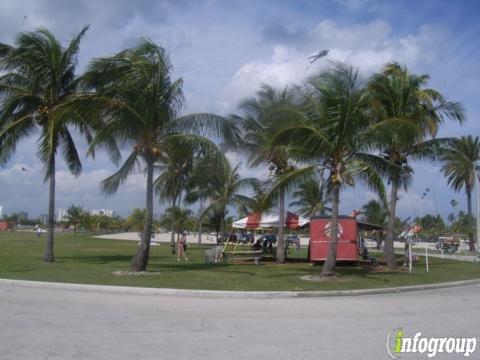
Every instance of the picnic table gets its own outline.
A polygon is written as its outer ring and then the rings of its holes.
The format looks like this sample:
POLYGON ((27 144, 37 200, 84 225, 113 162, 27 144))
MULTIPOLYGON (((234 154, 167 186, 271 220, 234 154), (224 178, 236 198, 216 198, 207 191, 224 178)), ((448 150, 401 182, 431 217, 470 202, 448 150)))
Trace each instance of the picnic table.
POLYGON ((234 259, 249 260, 254 260, 255 264, 255 265, 259 265, 263 252, 262 250, 243 250, 239 251, 223 251, 222 256, 222 260, 224 263, 228 263, 228 261, 233 261, 234 259))

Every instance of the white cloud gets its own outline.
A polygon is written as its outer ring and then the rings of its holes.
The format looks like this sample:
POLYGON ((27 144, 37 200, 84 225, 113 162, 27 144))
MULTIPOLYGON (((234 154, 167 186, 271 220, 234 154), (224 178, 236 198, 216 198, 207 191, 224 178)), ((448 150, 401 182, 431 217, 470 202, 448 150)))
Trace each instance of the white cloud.
POLYGON ((312 30, 311 34, 314 44, 323 48, 338 49, 342 49, 352 51, 357 51, 361 50, 381 47, 386 45, 386 41, 392 29, 389 23, 382 20, 378 20, 363 24, 355 24, 342 27, 338 25, 332 20, 323 20, 312 30))
POLYGON ((308 75, 309 65, 305 55, 298 52, 294 49, 282 45, 278 45, 273 48, 273 53, 270 59, 266 60, 261 59, 244 64, 233 76, 231 80, 226 87, 221 102, 221 106, 227 111, 233 111, 241 99, 250 96, 256 92, 261 84, 267 83, 276 87, 282 87, 288 84, 294 83, 308 75))
POLYGON ((255 178, 262 181, 266 180, 267 176, 268 176, 267 171, 266 165, 260 165, 256 167, 252 167, 248 166, 246 157, 241 154, 234 152, 229 152, 225 154, 227 158, 230 162, 232 166, 236 166, 240 164, 239 170, 239 174, 244 178, 255 178))
MULTIPOLYGON (((418 63, 430 62, 438 59, 439 53, 446 55, 442 46, 449 36, 447 32, 440 28, 429 26, 421 26, 416 34, 411 34, 397 39, 391 36, 392 30, 391 25, 386 21, 378 20, 363 24, 355 24, 342 27, 332 20, 323 20, 309 32, 310 48, 330 50, 327 58, 331 60, 347 62, 359 68, 365 76, 380 69, 388 61, 396 61, 414 68, 418 63)), ((235 73, 225 87, 220 106, 227 111, 232 111, 241 99, 254 94, 261 84, 267 83, 277 87, 283 87, 287 85, 297 83, 314 74, 327 63, 325 59, 320 59, 312 65, 307 58, 314 53, 280 44, 273 46, 270 58, 265 59, 261 58, 244 63, 235 73)))
MULTIPOLYGON (((432 74, 431 86, 445 92, 451 99, 464 101, 469 111, 469 119, 476 119, 479 114, 476 97, 479 69, 478 61, 477 26, 448 20, 445 11, 435 19, 446 27, 418 24, 431 21, 431 13, 417 13, 400 23, 394 23, 405 6, 371 0, 335 0, 343 12, 324 19, 328 11, 310 12, 292 12, 291 4, 271 2, 258 2, 251 6, 235 1, 226 3, 213 1, 181 2, 132 2, 112 0, 83 0, 64 2, 39 0, 11 1, 0 1, 0 42, 12 42, 18 31, 30 31, 41 25, 49 28, 62 42, 66 41, 85 24, 91 25, 80 47, 80 72, 93 57, 112 54, 134 44, 140 36, 148 36, 170 51, 175 77, 183 77, 185 81, 185 92, 190 111, 209 111, 222 113, 236 111, 239 100, 254 93, 263 81, 278 86, 299 82, 327 64, 326 58, 310 65, 307 57, 320 50, 330 49, 328 59, 347 61, 361 68, 365 75, 376 70, 387 61, 396 60, 409 66, 414 72, 432 74), (265 38, 265 28, 270 30, 270 38, 265 38), (351 18, 368 19, 352 23, 351 18), (451 23, 452 27, 453 35, 447 28, 451 23)), ((78 180, 67 174, 60 160, 57 168, 59 176, 57 197, 59 206, 68 206, 70 202, 82 203, 86 206, 118 208, 127 210, 144 205, 143 175, 139 174, 129 179, 114 197, 107 199, 99 194, 99 181, 116 170, 103 155, 99 154, 96 161, 84 160, 84 173, 78 180)), ((20 147, 6 169, 0 169, 0 204, 8 206, 6 211, 25 210, 35 213, 45 213, 48 187, 42 181, 41 166, 36 159, 35 138, 20 147), (19 164, 26 164, 27 172, 22 171, 19 164)), ((358 188, 352 196, 345 193, 345 211, 360 206, 369 199, 368 192, 358 188)), ((248 168, 243 154, 231 158, 234 163, 242 161, 241 175, 245 176, 262 177, 266 174, 264 167, 248 168)), ((448 202, 454 195, 447 190, 442 176, 436 176, 441 180, 436 186, 443 211, 450 211, 448 202)), ((464 128, 445 126, 444 135, 478 133, 478 122, 469 121, 464 128)), ((417 170, 415 179, 430 178, 435 171, 423 166, 417 170)), ((402 197, 400 212, 411 213, 411 206, 402 197)), ((413 187, 417 189, 427 186, 419 180, 413 187)), ((319 8, 323 7, 322 2, 308 2, 319 8)), ((458 194, 458 200, 463 201, 463 194, 458 194)))
MULTIPOLYGON (((145 189, 145 179, 143 174, 134 174, 122 185, 116 195, 107 199, 100 192, 100 182, 113 173, 111 170, 102 169, 85 172, 77 178, 66 171, 62 170, 56 172, 56 208, 67 207, 72 204, 82 205, 86 208, 94 208, 98 207, 111 208, 125 215, 134 207, 144 207, 145 189)), ((47 212, 48 200, 48 183, 43 183, 43 175, 41 166, 16 163, 10 167, 0 171, 0 189, 9 189, 2 192, 1 205, 5 214, 27 209, 34 217, 47 212)))

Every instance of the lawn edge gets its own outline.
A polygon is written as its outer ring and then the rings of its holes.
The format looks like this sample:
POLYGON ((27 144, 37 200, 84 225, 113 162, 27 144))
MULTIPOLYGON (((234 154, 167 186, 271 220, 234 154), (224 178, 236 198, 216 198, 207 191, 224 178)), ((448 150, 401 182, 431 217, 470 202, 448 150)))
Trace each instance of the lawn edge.
POLYGON ((238 291, 212 290, 177 289, 173 288, 157 288, 103 285, 78 284, 66 283, 33 281, 9 279, 0 279, 0 286, 14 286, 21 287, 79 291, 116 294, 152 295, 163 296, 186 297, 211 298, 252 298, 261 299, 284 298, 324 297, 341 296, 355 296, 385 294, 391 294, 416 291, 431 290, 480 284, 480 278, 467 280, 420 285, 398 287, 350 290, 308 291, 238 291))

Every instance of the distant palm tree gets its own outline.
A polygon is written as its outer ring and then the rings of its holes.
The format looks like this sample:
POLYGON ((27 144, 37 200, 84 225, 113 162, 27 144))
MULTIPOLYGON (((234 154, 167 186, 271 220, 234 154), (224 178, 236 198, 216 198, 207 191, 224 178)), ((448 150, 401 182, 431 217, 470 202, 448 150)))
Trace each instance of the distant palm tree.
POLYGON ((200 215, 200 219, 213 215, 220 220, 220 233, 223 235, 225 231, 226 219, 229 206, 246 206, 252 199, 245 195, 245 191, 251 190, 259 187, 259 180, 252 178, 241 178, 238 169, 240 165, 236 165, 233 169, 226 157, 221 167, 208 161, 205 161, 199 165, 193 175, 191 180, 195 186, 189 192, 186 197, 187 202, 195 202, 202 198, 207 200, 207 204, 200 215))
POLYGON ((381 226, 384 226, 386 223, 388 215, 388 211, 379 201, 375 200, 371 200, 363 206, 361 212, 369 223, 381 226))
POLYGON ((139 167, 146 172, 146 216, 140 244, 131 264, 131 271, 145 271, 148 264, 153 217, 154 169, 156 163, 160 162, 166 149, 172 147, 179 150, 186 146, 195 146, 205 152, 214 152, 218 150, 215 144, 202 135, 221 136, 219 135, 234 136, 235 128, 223 118, 210 114, 195 114, 179 116, 184 103, 182 88, 183 79, 171 80, 171 66, 167 52, 161 47, 147 39, 142 39, 137 46, 120 52, 114 56, 93 60, 84 76, 84 84, 96 92, 83 98, 82 107, 97 108, 101 112, 103 125, 93 141, 91 149, 103 145, 116 164, 120 159, 120 152, 117 144, 131 151, 117 172, 103 181, 103 191, 107 194, 114 194, 123 182, 139 167))
POLYGON ((269 211, 276 206, 278 206, 278 201, 272 197, 268 198, 266 194, 270 186, 270 181, 260 182, 253 189, 253 195, 244 201, 238 204, 238 210, 239 216, 247 216, 251 214, 260 213, 264 212, 269 211))
MULTIPOLYGON (((267 165, 271 175, 275 179, 293 169, 289 163, 286 148, 283 144, 272 144, 274 136, 285 119, 282 109, 286 107, 290 107, 294 101, 293 93, 286 88, 282 90, 278 90, 268 85, 263 85, 254 98, 246 99, 240 104, 240 108, 244 113, 242 117, 236 117, 234 118, 242 124, 243 134, 241 145, 243 151, 247 152, 250 166, 267 165)), ((278 230, 277 255, 277 262, 281 263, 285 262, 285 250, 283 232, 284 223, 280 220, 278 230)), ((285 218, 285 189, 279 188, 277 194, 279 206, 279 219, 285 218)))
POLYGON ((171 207, 166 209, 163 215, 160 219, 160 226, 171 226, 171 220, 175 218, 175 221, 172 228, 172 232, 178 234, 187 228, 190 224, 194 223, 193 214, 192 210, 186 208, 182 208, 178 206, 176 207, 171 207), (175 213, 174 217, 171 213, 175 213))
POLYGON ((477 164, 480 160, 480 138, 469 135, 463 136, 453 143, 444 156, 442 170, 446 177, 449 184, 454 191, 458 192, 464 189, 467 197, 467 212, 469 220, 469 245, 470 251, 475 251, 475 241, 473 233, 472 196, 472 192, 475 184, 476 168, 477 164))
POLYGON ((127 217, 126 222, 126 226, 128 229, 132 229, 139 232, 143 230, 145 225, 146 213, 145 209, 143 209, 135 208, 129 216, 127 217))
POLYGON ((290 206, 294 206, 299 207, 299 214, 305 216, 312 217, 315 215, 325 215, 331 212, 331 207, 326 206, 331 202, 331 197, 328 193, 326 184, 324 182, 317 179, 308 179, 299 185, 298 190, 293 193, 293 198, 299 199, 290 203, 290 206))
MULTIPOLYGON (((376 225, 383 227, 386 225, 388 217, 388 211, 386 205, 382 205, 382 203, 376 200, 371 200, 363 206, 361 212, 365 217, 367 222, 376 225)), ((377 244, 377 249, 380 249, 380 245, 383 240, 383 230, 376 230, 377 244)))
POLYGON ((78 225, 82 222, 82 218, 84 214, 84 210, 82 206, 76 206, 72 204, 67 210, 67 221, 69 224, 74 226, 74 234, 75 232, 76 234, 78 225))
POLYGON ((403 67, 396 63, 391 63, 386 65, 381 73, 374 74, 370 80, 367 87, 370 100, 370 116, 376 124, 377 131, 376 138, 376 147, 382 151, 384 159, 390 163, 390 171, 387 177, 391 188, 389 202, 389 215, 384 250, 384 255, 389 268, 396 268, 396 263, 393 244, 396 205, 398 200, 398 191, 400 187, 407 189, 412 180, 413 170, 409 164, 409 160, 421 160, 430 162, 438 160, 439 151, 450 143, 452 139, 435 139, 439 126, 447 119, 463 122, 464 116, 462 107, 459 103, 449 102, 436 90, 424 88, 429 78, 427 75, 415 75, 410 73, 407 68, 403 67))
MULTIPOLYGON (((184 191, 188 188, 189 178, 192 174, 194 162, 195 149, 190 147, 182 147, 180 150, 175 148, 175 143, 169 144, 167 143, 164 151, 161 155, 159 163, 154 167, 160 171, 160 174, 154 182, 155 191, 161 200, 171 200, 172 204, 170 209, 176 209, 181 203, 184 191)), ((175 216, 179 213, 176 211, 169 211, 168 213, 171 217, 171 222, 170 226, 171 232, 171 241, 172 253, 176 252, 175 241, 175 216)))
POLYGON ((68 105, 77 94, 78 82, 75 73, 80 42, 89 27, 84 27, 70 42, 67 47, 63 47, 50 31, 42 28, 34 32, 19 33, 16 40, 16 47, 0 43, 0 81, 0 165, 4 165, 16 150, 17 144, 34 135, 38 135, 38 157, 43 165, 44 181, 49 181, 49 204, 47 228, 48 232, 46 242, 44 262, 55 262, 54 249, 55 181, 56 155, 60 153, 71 173, 77 176, 81 173, 81 162, 71 132, 72 127, 91 140, 91 128, 87 121, 68 105))
POLYGON ((280 185, 293 187, 298 186, 307 180, 318 177, 325 172, 329 175, 327 181, 328 193, 332 195, 331 232, 327 257, 320 276, 334 276, 338 235, 340 193, 343 188, 354 185, 355 181, 362 182, 377 192, 382 199, 385 195, 381 177, 388 169, 386 162, 380 157, 368 153, 372 131, 368 113, 368 102, 360 82, 358 71, 341 63, 335 63, 332 67, 309 79, 302 107, 290 109, 290 122, 275 136, 274 144, 287 144, 292 157, 306 165, 290 172, 280 178, 280 185))

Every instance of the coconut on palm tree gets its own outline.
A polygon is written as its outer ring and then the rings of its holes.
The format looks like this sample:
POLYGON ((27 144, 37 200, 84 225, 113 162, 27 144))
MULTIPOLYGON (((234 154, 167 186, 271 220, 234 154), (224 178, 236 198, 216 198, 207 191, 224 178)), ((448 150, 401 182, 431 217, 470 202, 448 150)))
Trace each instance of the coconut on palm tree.
POLYGON ((398 192, 400 188, 407 189, 411 182, 413 174, 413 168, 409 165, 409 160, 419 160, 431 162, 439 159, 439 151, 450 143, 452 139, 443 139, 435 138, 440 125, 447 119, 462 122, 464 118, 464 114, 461 104, 447 101, 442 94, 435 90, 424 87, 429 79, 428 75, 415 75, 410 73, 407 68, 403 67, 396 63, 391 63, 386 65, 382 72, 373 75, 368 84, 368 92, 370 100, 370 116, 376 124, 377 133, 375 146, 382 152, 384 159, 390 163, 390 173, 387 178, 390 186, 389 213, 384 250, 384 254, 388 267, 392 268, 396 267, 396 263, 393 244, 394 240, 394 227, 396 206, 398 199, 398 192))
POLYGON ((21 33, 16 37, 15 46, 0 44, 0 82, 0 165, 4 165, 15 151, 17 144, 37 134, 38 158, 43 165, 44 181, 49 181, 49 200, 46 244, 44 258, 45 263, 55 261, 54 250, 55 179, 55 174, 57 155, 62 156, 69 171, 77 177, 81 172, 81 163, 71 131, 73 127, 90 141, 91 137, 91 126, 82 116, 68 105, 77 95, 78 83, 75 73, 80 42, 89 27, 84 27, 64 48, 52 33, 45 29, 40 29, 34 32, 21 33))
POLYGON ((358 71, 342 63, 334 63, 332 67, 309 79, 303 101, 303 106, 290 109, 289 122, 275 137, 274 144, 288 144, 289 155, 303 165, 280 178, 279 185, 294 187, 309 179, 318 177, 325 172, 328 176, 326 185, 331 196, 331 232, 327 258, 322 269, 321 276, 330 276, 334 274, 337 246, 340 193, 343 188, 353 186, 356 181, 364 183, 384 198, 384 190, 381 175, 385 174, 387 169, 385 161, 380 157, 368 153, 371 125, 368 115, 368 101, 361 86, 358 71))
POLYGON ((469 226, 469 247, 470 251, 475 251, 475 239, 473 233, 474 225, 473 225, 472 202, 472 193, 475 183, 476 167, 480 159, 480 138, 469 135, 463 136, 452 143, 442 158, 443 163, 442 170, 446 177, 449 184, 454 191, 458 192, 464 189, 467 197, 467 211, 469 226))
POLYGON ((146 216, 140 244, 131 264, 132 271, 144 271, 148 265, 153 213, 154 173, 155 164, 162 161, 166 150, 172 148, 181 150, 185 147, 194 146, 208 153, 218 152, 217 146, 203 135, 221 136, 219 135, 233 136, 235 128, 224 119, 216 115, 202 113, 180 116, 184 101, 182 89, 183 79, 172 80, 171 75, 172 68, 166 50, 147 39, 141 39, 137 46, 120 52, 114 56, 96 59, 91 62, 84 77, 84 82, 94 93, 86 95, 80 105, 84 107, 95 108, 101 111, 103 125, 93 140, 91 150, 98 146, 103 146, 114 162, 118 163, 121 157, 119 147, 130 152, 117 172, 102 182, 102 189, 107 194, 114 194, 119 187, 138 168, 146 173, 146 216))

